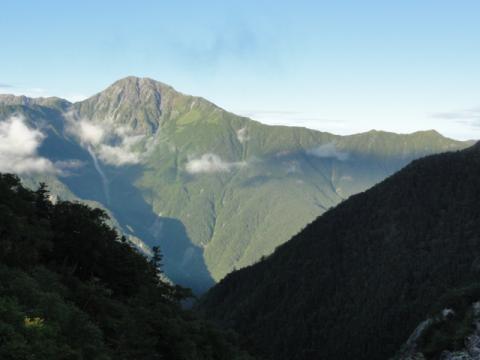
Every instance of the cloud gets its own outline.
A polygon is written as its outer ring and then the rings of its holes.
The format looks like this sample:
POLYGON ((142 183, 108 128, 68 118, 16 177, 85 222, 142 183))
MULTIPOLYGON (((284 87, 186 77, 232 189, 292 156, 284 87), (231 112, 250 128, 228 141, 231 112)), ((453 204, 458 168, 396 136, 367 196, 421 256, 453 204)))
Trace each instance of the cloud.
POLYGON ((239 142, 243 144, 244 143, 248 141, 249 139, 248 131, 246 127, 244 127, 236 131, 237 138, 239 142))
MULTIPOLYGON (((84 118, 77 118, 76 114, 72 112, 64 115, 68 122, 67 132, 79 139, 80 143, 85 147, 93 154, 98 155, 98 158, 104 163, 115 166, 130 165, 139 163, 142 158, 140 151, 136 150, 137 145, 145 139, 144 135, 135 134, 130 130, 123 126, 116 126, 112 121, 108 119, 101 123, 84 118)), ((147 141, 145 145, 145 151, 142 155, 146 156, 154 145, 151 141, 147 141)))
POLYGON ((140 158, 138 154, 132 152, 128 146, 114 146, 103 144, 98 148, 98 154, 101 160, 105 163, 118 166, 130 164, 135 164, 140 162, 140 158))
POLYGON ((334 143, 327 143, 306 151, 307 154, 313 156, 321 158, 333 158, 342 161, 348 160, 349 154, 345 152, 338 151, 334 143))
POLYGON ((240 23, 230 24, 226 28, 220 23, 216 23, 213 28, 203 28, 193 36, 183 36, 176 31, 175 35, 166 33, 164 37, 166 40, 164 44, 168 53, 172 54, 178 61, 190 64, 195 63, 197 66, 200 62, 205 65, 210 69, 217 69, 227 60, 240 62, 244 65, 253 59, 252 55, 255 54, 256 63, 260 62, 267 66, 271 67, 277 64, 279 60, 278 56, 273 55, 276 50, 276 45, 274 41, 274 36, 269 36, 264 32, 261 37, 258 32, 253 31, 249 25, 240 23))
POLYGON ((62 96, 63 98, 69 100, 67 101, 73 102, 73 103, 82 101, 88 98, 88 96, 81 94, 70 94, 62 96))
POLYGON ((439 113, 433 114, 433 117, 436 118, 449 120, 453 120, 456 122, 476 127, 480 127, 480 107, 475 107, 477 108, 472 108, 463 110, 448 112, 439 113))
POLYGON ((24 118, 17 116, 13 116, 1 122, 0 123, 0 172, 8 172, 20 174, 39 173, 43 173, 47 172, 54 173, 59 172, 50 160, 39 156, 37 152, 46 135, 36 129, 29 128, 26 124, 24 118))
POLYGON ((99 145, 102 141, 105 135, 105 131, 102 127, 91 122, 85 119, 82 119, 75 124, 73 129, 72 129, 75 133, 80 139, 82 143, 90 145, 99 145))
POLYGON ((85 166, 85 162, 82 161, 77 159, 73 159, 71 160, 67 160, 55 161, 54 164, 55 170, 56 168, 60 176, 68 176, 72 175, 72 170, 75 170, 85 166))
POLYGON ((13 88, 13 85, 8 84, 4 83, 0 83, 0 88, 13 88))
POLYGON ((227 162, 222 160, 218 155, 211 153, 206 153, 199 158, 191 159, 186 163, 185 167, 186 171, 192 174, 206 173, 229 172, 233 169, 245 166, 247 164, 244 162, 227 162))

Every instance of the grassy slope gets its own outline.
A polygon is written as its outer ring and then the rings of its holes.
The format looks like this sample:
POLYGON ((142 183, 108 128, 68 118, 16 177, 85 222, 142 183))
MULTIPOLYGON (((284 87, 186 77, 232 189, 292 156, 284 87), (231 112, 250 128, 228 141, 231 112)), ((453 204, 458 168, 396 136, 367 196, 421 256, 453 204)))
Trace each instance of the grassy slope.
POLYGON ((433 132, 422 132, 409 135, 400 135, 381 132, 371 132, 348 137, 343 137, 306 129, 264 125, 223 111, 201 99, 187 98, 191 102, 177 106, 177 116, 164 120, 161 135, 163 140, 149 160, 144 174, 137 184, 144 191, 156 212, 180 219, 185 225, 192 241, 205 249, 205 257, 208 268, 217 281, 233 269, 252 264, 262 256, 267 255, 327 209, 354 193, 361 192, 399 169, 413 159, 426 154, 461 148, 467 144, 447 139, 433 132), (185 170, 185 165, 190 157, 198 157, 206 153, 216 153, 228 162, 246 162, 246 166, 235 168, 226 173, 190 175, 185 170), (321 145, 336 143, 338 150, 349 154, 346 160, 308 156, 305 152, 321 145), (237 137, 237 131, 245 128, 249 139, 242 143, 237 137))
MULTIPOLYGON (((180 220, 185 227, 182 243, 192 243, 192 248, 186 245, 178 246, 172 258, 166 250, 167 272, 169 259, 188 269, 190 265, 183 263, 189 252, 203 253, 208 271, 216 281, 232 270, 255 262, 263 255, 267 255, 327 209, 353 194, 364 190, 401 168, 411 160, 422 155, 466 147, 468 144, 447 139, 434 132, 425 132, 403 135, 372 131, 367 133, 343 137, 303 128, 264 125, 252 120, 229 113, 202 98, 185 95, 164 84, 147 79, 127 78, 117 82, 106 90, 84 101, 73 105, 80 115, 97 122, 112 121, 119 126, 127 126, 140 134, 155 138, 155 144, 150 155, 134 173, 129 169, 103 169, 109 177, 123 182, 122 186, 112 186, 112 195, 117 204, 105 204, 97 177, 90 165, 88 177, 61 179, 79 197, 99 201, 111 208, 114 215, 137 223, 136 234, 152 245, 158 240, 150 230, 158 214, 164 217, 180 220), (185 171, 185 165, 191 159, 207 153, 217 154, 223 161, 246 165, 233 167, 227 172, 192 175, 185 171), (307 151, 326 144, 347 156, 341 159, 333 157, 320 158, 308 155, 307 151), (143 204, 122 198, 136 189, 140 190, 143 204), (244 142, 237 135, 241 129, 244 135, 244 142), (136 211, 135 205, 146 209, 136 211)), ((43 104, 42 111, 69 109, 69 104, 56 99, 37 101, 38 105, 19 98, 9 100, 10 104, 21 103, 26 111, 43 104)), ((161 246, 174 248, 178 232, 166 232, 170 239, 161 239, 161 246)), ((43 114, 42 118, 52 118, 51 114, 43 114)), ((58 152, 52 148, 50 155, 58 152)))

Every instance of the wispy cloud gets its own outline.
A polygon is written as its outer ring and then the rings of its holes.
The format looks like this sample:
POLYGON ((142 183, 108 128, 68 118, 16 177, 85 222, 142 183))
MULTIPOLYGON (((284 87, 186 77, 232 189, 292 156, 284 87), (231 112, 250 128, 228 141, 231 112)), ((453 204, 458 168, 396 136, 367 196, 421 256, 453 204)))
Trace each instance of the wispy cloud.
POLYGON ((336 147, 334 143, 326 143, 328 144, 323 144, 315 148, 307 150, 306 153, 309 155, 321 158, 332 158, 336 159, 340 161, 344 161, 348 159, 349 158, 349 154, 347 152, 343 152, 336 149, 336 147))
POLYGON ((99 156, 103 162, 112 165, 118 166, 132 164, 136 164, 140 162, 140 157, 138 153, 133 152, 131 148, 126 143, 124 138, 122 143, 117 146, 105 144, 102 144, 99 149, 99 156))
POLYGON ((192 174, 207 173, 229 172, 233 169, 245 166, 247 162, 229 162, 222 160, 220 156, 212 153, 207 153, 198 158, 193 158, 188 161, 185 166, 186 171, 192 174))
POLYGON ((45 138, 45 135, 37 129, 32 129, 26 125, 24 118, 17 116, 13 116, 0 122, 0 172, 10 172, 19 174, 40 173, 55 173, 59 171, 51 161, 38 155, 38 149, 45 138))
POLYGON ((3 89, 9 88, 13 88, 13 85, 5 83, 0 83, 0 88, 5 88, 3 89))
POLYGON ((72 170, 75 170, 85 166, 85 162, 82 161, 77 159, 73 159, 69 160, 65 160, 55 161, 54 165, 57 170, 64 176, 68 176, 72 174, 72 170))
POLYGON ((239 142, 243 144, 243 143, 247 142, 250 138, 249 139, 248 129, 245 127, 242 128, 236 131, 237 138, 239 142))
POLYGON ((78 136, 80 140, 83 144, 91 145, 95 146, 101 144, 104 138, 105 134, 105 130, 101 126, 96 124, 86 119, 80 119, 79 121, 72 123, 70 129, 72 133, 78 136))
POLYGON ((60 96, 61 97, 73 103, 82 101, 88 98, 88 96, 81 94, 66 94, 68 95, 60 96))
POLYGON ((100 160, 105 163, 110 165, 117 166, 137 164, 141 161, 141 153, 135 149, 138 144, 144 140, 145 136, 132 133, 128 128, 120 126, 114 126, 107 119, 103 122, 94 122, 89 119, 83 118, 78 118, 75 113, 69 113, 65 115, 68 123, 67 131, 72 135, 79 139, 82 145, 97 155, 100 160))
POLYGON ((469 125, 469 126, 480 127, 480 107, 473 108, 455 111, 450 112, 446 112, 433 114, 433 117, 441 119, 451 120, 459 123, 469 125))
POLYGON ((260 34, 249 25, 240 21, 227 27, 222 26, 219 22, 212 27, 203 27, 193 35, 183 36, 177 31, 173 34, 167 34, 165 36, 168 53, 173 54, 177 60, 189 64, 194 62, 197 67, 199 63, 206 69, 215 70, 222 66, 225 62, 229 62, 233 61, 240 62, 245 66, 252 61, 259 61, 267 66, 276 66, 279 61, 279 57, 274 55, 277 53, 277 44, 274 37, 267 34, 260 34))

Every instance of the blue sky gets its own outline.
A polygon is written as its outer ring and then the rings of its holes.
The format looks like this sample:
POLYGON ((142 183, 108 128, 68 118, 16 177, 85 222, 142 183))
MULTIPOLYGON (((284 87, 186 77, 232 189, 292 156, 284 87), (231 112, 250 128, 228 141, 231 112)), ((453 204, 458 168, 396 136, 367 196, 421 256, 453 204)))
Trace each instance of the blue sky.
POLYGON ((480 0, 403 0, 269 1, 265 0, 219 1, 149 1, 145 0, 127 1, 26 1, 2 1, 0 15, 0 92, 43 96, 54 95, 76 100, 92 95, 118 79, 129 75, 146 76, 168 83, 183 92, 204 97, 231 111, 269 123, 304 126, 341 134, 346 134, 373 129, 406 132, 433 128, 448 136, 461 139, 480 137, 480 0))

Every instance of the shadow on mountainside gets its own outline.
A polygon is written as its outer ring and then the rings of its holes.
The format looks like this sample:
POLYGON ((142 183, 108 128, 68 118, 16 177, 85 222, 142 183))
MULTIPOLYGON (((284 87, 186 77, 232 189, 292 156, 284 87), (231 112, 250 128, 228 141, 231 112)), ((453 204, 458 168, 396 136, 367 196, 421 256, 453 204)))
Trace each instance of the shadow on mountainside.
POLYGON ((176 219, 158 216, 145 200, 140 191, 133 185, 140 174, 141 168, 137 166, 128 166, 116 167, 99 164, 100 170, 95 166, 94 160, 89 152, 77 144, 57 135, 49 134, 41 148, 40 154, 54 161, 73 159, 80 160, 83 164, 81 168, 73 169, 71 174, 61 179, 77 197, 87 200, 94 200, 104 205, 114 216, 126 234, 134 235, 151 247, 159 246, 163 255, 163 270, 167 277, 175 283, 190 288, 197 294, 203 293, 215 283, 210 274, 204 261, 203 250, 191 241, 182 222, 176 219), (62 152, 58 149, 67 149, 62 152))

